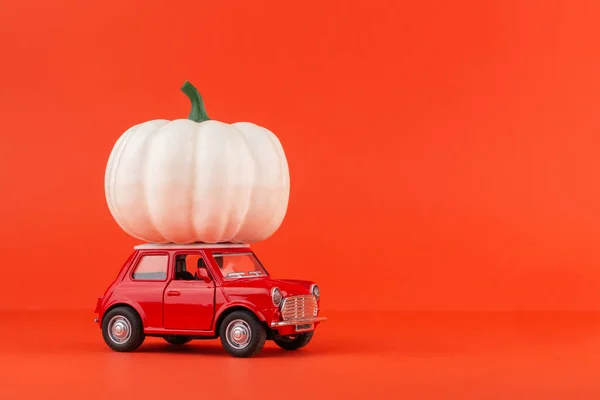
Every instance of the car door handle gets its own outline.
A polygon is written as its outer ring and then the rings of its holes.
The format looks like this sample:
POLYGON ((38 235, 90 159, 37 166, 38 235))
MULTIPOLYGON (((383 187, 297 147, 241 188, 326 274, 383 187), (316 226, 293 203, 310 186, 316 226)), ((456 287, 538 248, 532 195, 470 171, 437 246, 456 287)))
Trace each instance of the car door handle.
POLYGON ((175 290, 171 290, 167 292, 167 295, 170 296, 179 296, 180 294, 180 292, 175 290))

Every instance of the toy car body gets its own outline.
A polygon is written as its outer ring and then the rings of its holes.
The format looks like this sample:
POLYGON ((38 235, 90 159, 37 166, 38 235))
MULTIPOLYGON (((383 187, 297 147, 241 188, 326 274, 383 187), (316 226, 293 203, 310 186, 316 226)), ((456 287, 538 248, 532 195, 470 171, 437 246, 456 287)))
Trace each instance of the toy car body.
POLYGON ((223 346, 232 356, 248 357, 260 352, 266 340, 272 340, 282 349, 293 350, 303 347, 310 341, 317 326, 327 318, 319 316, 320 296, 319 288, 313 281, 297 280, 279 280, 271 278, 248 244, 142 244, 137 246, 103 296, 98 298, 95 312, 99 316, 94 320, 99 324, 106 344, 115 351, 132 351, 139 347, 147 336, 158 336, 175 345, 182 345, 194 339, 220 339, 223 346))

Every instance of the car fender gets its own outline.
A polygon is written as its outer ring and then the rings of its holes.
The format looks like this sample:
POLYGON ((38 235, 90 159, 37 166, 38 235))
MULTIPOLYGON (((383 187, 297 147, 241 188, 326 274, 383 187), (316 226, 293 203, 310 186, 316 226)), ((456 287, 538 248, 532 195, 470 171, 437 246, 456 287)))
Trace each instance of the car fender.
POLYGON ((215 316, 215 321, 218 321, 221 316, 226 312, 232 308, 238 307, 242 307, 246 308, 252 312, 263 322, 267 322, 266 316, 261 310, 257 309, 253 303, 241 301, 237 301, 235 302, 227 303, 222 305, 217 312, 215 316))
POLYGON ((100 323, 108 310, 115 307, 120 305, 127 306, 131 307, 137 312, 140 317, 142 321, 142 326, 146 328, 146 316, 142 308, 137 301, 125 298, 120 298, 120 299, 112 301, 104 306, 104 310, 99 317, 100 323))

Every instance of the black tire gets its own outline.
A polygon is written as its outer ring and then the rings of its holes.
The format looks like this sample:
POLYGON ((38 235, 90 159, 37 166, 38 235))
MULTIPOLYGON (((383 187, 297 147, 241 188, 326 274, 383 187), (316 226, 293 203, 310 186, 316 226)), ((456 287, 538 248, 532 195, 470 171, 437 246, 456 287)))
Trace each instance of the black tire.
POLYGON ((260 352, 265 343, 267 334, 265 328, 259 319, 252 313, 248 311, 235 311, 226 316, 221 325, 219 334, 222 345, 226 351, 235 357, 245 358, 253 356, 260 352))
POLYGON ((287 350, 296 350, 306 346, 311 340, 313 336, 314 331, 304 333, 290 336, 274 336, 273 341, 281 348, 287 350))
POLYGON ((178 335, 168 335, 164 337, 164 340, 173 345, 183 345, 191 341, 192 339, 186 336, 178 335))
POLYGON ((102 332, 104 340, 109 347, 114 350, 120 352, 130 352, 138 348, 143 342, 145 338, 143 330, 142 322, 138 314, 133 309, 123 306, 114 308, 104 315, 102 322, 102 332), (120 329, 116 325, 120 324, 120 329), (112 328, 114 325, 115 329, 112 328))

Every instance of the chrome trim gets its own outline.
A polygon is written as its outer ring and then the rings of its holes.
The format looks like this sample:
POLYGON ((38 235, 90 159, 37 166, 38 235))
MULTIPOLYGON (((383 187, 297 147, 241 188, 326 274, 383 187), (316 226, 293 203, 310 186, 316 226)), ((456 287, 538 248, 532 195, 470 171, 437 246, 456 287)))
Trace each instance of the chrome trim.
POLYGON ((230 322, 227 327, 225 336, 228 344, 232 347, 236 349, 243 349, 247 347, 250 343, 252 339, 252 331, 248 323, 241 319, 237 319, 230 322))
POLYGON ((327 317, 315 317, 317 318, 303 320, 287 321, 273 321, 270 325, 272 328, 277 327, 294 325, 313 324, 311 323, 321 322, 327 320, 327 317))
POLYGON ((227 278, 241 278, 245 274, 241 272, 232 272, 234 273, 229 273, 226 275, 224 276, 227 278))
POLYGON ((315 297, 317 301, 320 299, 320 287, 315 283, 314 283, 310 286, 309 290, 310 294, 314 296, 314 287, 317 287, 319 290, 319 294, 318 298, 316 295, 315 297))
POLYGON ((225 277, 226 278, 256 278, 268 276, 259 271, 250 271, 247 276, 245 273, 241 272, 228 273, 225 277))
POLYGON ((276 307, 279 307, 282 303, 284 299, 280 289, 277 287, 273 287, 270 292, 271 297, 273 305, 276 307), (279 303, 276 304, 274 300, 274 293, 276 290, 279 291, 280 296, 280 300, 279 303))
POLYGON ((122 344, 127 342, 130 338, 132 334, 132 330, 131 325, 128 319, 121 315, 116 315, 109 321, 108 326, 108 335, 111 341, 116 344, 122 344))
POLYGON ((317 317, 319 309, 318 308, 318 303, 314 295, 298 295, 284 298, 280 307, 281 316, 284 321, 304 320, 317 317))

